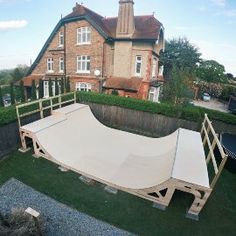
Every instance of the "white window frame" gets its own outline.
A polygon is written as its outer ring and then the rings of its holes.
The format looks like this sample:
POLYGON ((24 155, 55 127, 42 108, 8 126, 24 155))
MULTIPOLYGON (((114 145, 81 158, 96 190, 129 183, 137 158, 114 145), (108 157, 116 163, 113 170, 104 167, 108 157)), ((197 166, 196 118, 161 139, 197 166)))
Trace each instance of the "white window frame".
POLYGON ((44 98, 48 98, 49 96, 49 82, 50 81, 47 80, 43 81, 43 86, 44 98))
POLYGON ((59 42, 58 47, 63 47, 64 45, 64 32, 60 31, 59 34, 59 42))
POLYGON ((77 56, 77 73, 90 74, 91 66, 91 57, 87 55, 80 55, 82 56, 77 56))
POLYGON ((142 73, 142 56, 138 55, 136 56, 135 67, 135 76, 136 76, 140 77, 142 73))
POLYGON ((92 32, 91 27, 81 27, 77 29, 77 45, 82 45, 91 44, 91 34, 92 32))
POLYGON ((64 71, 64 59, 65 58, 61 57, 59 59, 59 73, 63 73, 64 71))
POLYGON ((157 87, 151 87, 149 91, 149 95, 148 100, 150 101, 159 103, 160 89, 160 87, 155 88, 157 87))
POLYGON ((157 69, 158 61, 156 57, 153 57, 152 70, 152 78, 155 78, 157 75, 157 69))
POLYGON ((76 82, 76 91, 81 91, 90 92, 92 89, 92 85, 90 83, 82 82, 76 82))
POLYGON ((54 58, 47 58, 47 72, 52 73, 54 72, 53 67, 53 62, 54 64, 53 59, 54 58))

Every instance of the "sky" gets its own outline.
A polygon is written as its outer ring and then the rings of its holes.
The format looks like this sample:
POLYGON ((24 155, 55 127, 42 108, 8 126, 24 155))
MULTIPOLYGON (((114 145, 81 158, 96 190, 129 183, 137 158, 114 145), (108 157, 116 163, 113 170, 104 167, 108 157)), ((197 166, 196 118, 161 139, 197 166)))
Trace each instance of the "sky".
MULTIPOLYGON (((149 15, 154 13, 157 19, 162 22, 165 28, 165 38, 169 39, 181 37, 187 37, 193 45, 199 48, 203 59, 211 60, 215 60, 224 65, 227 73, 232 73, 236 77, 236 0, 134 0, 135 15, 149 15)), ((0 0, 0 69, 13 68, 19 64, 29 64, 34 61, 50 34, 62 16, 65 16, 71 12, 76 3, 76 0, 0 0)), ((84 5, 94 11, 104 16, 118 16, 118 4, 119 0, 83 0, 84 5)))

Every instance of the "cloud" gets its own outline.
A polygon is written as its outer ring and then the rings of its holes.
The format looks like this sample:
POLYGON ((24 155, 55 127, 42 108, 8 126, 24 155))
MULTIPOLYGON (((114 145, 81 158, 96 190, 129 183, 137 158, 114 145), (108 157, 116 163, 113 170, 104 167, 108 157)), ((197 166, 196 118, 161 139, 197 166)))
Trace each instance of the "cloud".
POLYGON ((183 31, 187 31, 191 29, 190 27, 186 26, 177 26, 173 28, 176 30, 183 31))
POLYGON ((13 20, 9 21, 0 21, 0 31, 5 31, 17 29, 25 27, 28 23, 26 20, 13 20))
POLYGON ((226 72, 233 73, 236 77, 236 60, 234 56, 236 53, 236 46, 231 44, 221 43, 215 43, 207 41, 199 40, 192 40, 193 43, 200 48, 200 52, 202 53, 202 57, 205 59, 209 59, 210 60, 212 59, 217 61, 223 65, 225 66, 226 72))
POLYGON ((13 4, 18 3, 29 2, 32 0, 0 0, 0 4, 13 4))
POLYGON ((210 0, 212 3, 218 6, 223 7, 226 5, 226 0, 210 0))

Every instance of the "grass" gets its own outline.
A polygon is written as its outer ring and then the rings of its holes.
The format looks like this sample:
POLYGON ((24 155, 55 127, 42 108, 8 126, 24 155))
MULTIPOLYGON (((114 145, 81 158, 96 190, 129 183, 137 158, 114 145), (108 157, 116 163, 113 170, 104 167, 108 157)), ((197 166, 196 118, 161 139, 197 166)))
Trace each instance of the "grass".
POLYGON ((72 172, 63 173, 59 171, 56 165, 42 158, 38 159, 33 158, 30 152, 23 154, 15 151, 8 159, 0 161, 0 185, 7 181, 9 178, 13 177, 41 192, 65 204, 118 227, 140 235, 193 235, 191 236, 200 235, 235 235, 236 225, 236 176, 225 170, 219 181, 215 190, 201 213, 199 222, 192 221, 184 217, 186 210, 191 204, 192 199, 191 195, 186 194, 179 192, 175 194, 172 202, 165 212, 152 208, 152 203, 142 199, 120 191, 115 196, 104 191, 102 185, 88 186, 82 183, 79 179, 79 175, 72 172))

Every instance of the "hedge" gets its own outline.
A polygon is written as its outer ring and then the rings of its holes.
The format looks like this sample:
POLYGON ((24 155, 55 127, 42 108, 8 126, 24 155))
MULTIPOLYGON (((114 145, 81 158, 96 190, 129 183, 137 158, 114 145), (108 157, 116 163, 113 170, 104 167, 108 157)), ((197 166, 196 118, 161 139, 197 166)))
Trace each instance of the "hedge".
MULTIPOLYGON (((148 101, 139 100, 130 98, 121 97, 113 95, 100 94, 96 93, 78 92, 77 95, 77 101, 80 102, 85 103, 87 102, 100 104, 104 105, 117 106, 134 110, 142 111, 151 113, 156 114, 160 114, 165 116, 179 118, 184 119, 189 121, 200 122, 202 121, 205 113, 207 113, 210 119, 220 121, 229 124, 236 125, 236 116, 234 115, 212 110, 198 107, 190 106, 174 106, 171 104, 160 103, 162 104, 155 103, 148 101)), ((17 119, 16 115, 15 106, 4 108, 0 108, 0 126, 2 126, 12 122, 17 119)))
POLYGON ((191 105, 187 106, 174 106, 171 104, 159 103, 155 103, 148 101, 139 100, 135 99, 122 97, 111 95, 93 93, 79 92, 77 96, 79 102, 89 102, 94 103, 121 107, 136 110, 157 114, 161 114, 170 117, 174 117, 196 122, 200 122, 204 119, 204 114, 207 113, 210 119, 213 120, 221 121, 225 123, 236 125, 236 116, 231 114, 221 112, 209 109, 197 107, 191 105))

